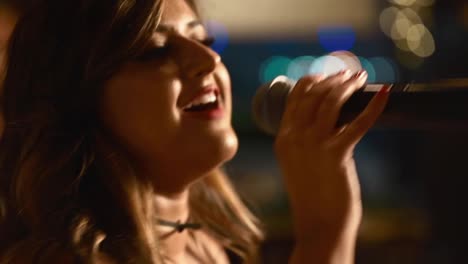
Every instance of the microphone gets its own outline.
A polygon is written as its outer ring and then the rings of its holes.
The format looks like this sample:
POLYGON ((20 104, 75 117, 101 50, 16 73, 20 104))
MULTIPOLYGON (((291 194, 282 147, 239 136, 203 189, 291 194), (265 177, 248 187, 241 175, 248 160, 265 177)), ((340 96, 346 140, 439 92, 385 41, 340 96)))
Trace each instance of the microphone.
MULTIPOLYGON (((468 79, 451 79, 425 83, 368 84, 355 92, 343 106, 337 126, 351 122, 355 117, 361 113, 375 94, 385 85, 391 85, 390 95, 386 108, 377 121, 374 128, 393 128, 442 130, 453 129, 468 129, 468 79)), ((254 121, 259 128, 268 134, 275 135, 278 131, 288 96, 294 87, 296 82, 285 76, 279 76, 270 82, 260 86, 253 99, 252 111, 254 121)))

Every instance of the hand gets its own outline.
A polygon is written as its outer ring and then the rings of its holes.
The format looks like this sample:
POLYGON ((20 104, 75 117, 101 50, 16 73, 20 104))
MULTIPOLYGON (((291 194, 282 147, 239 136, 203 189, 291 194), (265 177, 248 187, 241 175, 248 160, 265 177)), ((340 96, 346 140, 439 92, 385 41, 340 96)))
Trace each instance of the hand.
POLYGON ((342 127, 336 127, 341 108, 350 96, 365 84, 368 75, 363 71, 353 75, 348 71, 344 71, 327 78, 320 76, 306 76, 300 80, 289 96, 285 111, 275 143, 275 150, 284 178, 286 188, 289 195, 296 235, 296 239, 306 239, 310 236, 317 236, 319 231, 327 232, 331 230, 338 232, 347 229, 350 225, 357 229, 361 216, 361 204, 360 189, 353 156, 353 152, 356 145, 374 123, 383 110, 388 99, 388 90, 384 89, 374 97, 363 112, 352 122, 342 127))

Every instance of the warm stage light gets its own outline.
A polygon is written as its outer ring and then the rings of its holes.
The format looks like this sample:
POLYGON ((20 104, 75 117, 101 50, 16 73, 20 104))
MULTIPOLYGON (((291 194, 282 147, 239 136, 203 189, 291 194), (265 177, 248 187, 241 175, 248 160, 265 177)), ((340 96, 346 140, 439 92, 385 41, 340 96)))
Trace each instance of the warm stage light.
POLYGON ((380 17, 380 25, 381 29, 388 37, 392 37, 392 30, 397 16, 400 11, 400 9, 396 7, 388 7, 381 12, 380 17))
POLYGON ((402 54, 409 52, 420 58, 425 58, 430 56, 435 52, 436 48, 434 38, 421 17, 422 15, 425 20, 431 20, 430 8, 426 8, 434 3, 434 0, 392 0, 391 2, 397 6, 389 7, 383 10, 380 16, 380 27, 385 34, 391 38, 397 48, 402 51, 397 57, 402 63, 412 68, 419 63, 408 63, 408 56, 402 54))
POLYGON ((431 56, 435 51, 435 42, 433 37, 430 31, 422 24, 418 24, 411 27, 408 32, 408 45, 411 51, 416 55, 423 58, 431 56))

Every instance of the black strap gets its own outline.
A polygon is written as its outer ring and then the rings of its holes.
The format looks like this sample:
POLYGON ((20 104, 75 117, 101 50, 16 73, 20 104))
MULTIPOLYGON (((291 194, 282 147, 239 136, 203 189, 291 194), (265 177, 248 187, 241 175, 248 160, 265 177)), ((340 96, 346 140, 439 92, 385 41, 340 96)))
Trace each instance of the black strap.
POLYGON ((183 232, 186 228, 188 229, 192 229, 196 230, 201 228, 202 226, 201 224, 197 223, 185 222, 187 223, 180 223, 180 220, 179 220, 175 222, 170 221, 161 219, 157 219, 157 222, 159 225, 173 227, 178 233, 183 232))

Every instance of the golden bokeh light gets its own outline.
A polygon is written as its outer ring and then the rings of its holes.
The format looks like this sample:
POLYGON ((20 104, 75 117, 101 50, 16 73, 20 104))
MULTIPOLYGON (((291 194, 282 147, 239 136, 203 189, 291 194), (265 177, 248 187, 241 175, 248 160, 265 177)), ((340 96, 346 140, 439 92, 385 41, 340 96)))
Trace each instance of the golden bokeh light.
POLYGON ((435 51, 435 42, 433 37, 431 33, 427 28, 427 27, 422 24, 418 24, 411 27, 408 33, 408 45, 411 51, 416 55, 420 57, 425 58, 431 56, 435 51))
MULTIPOLYGON (((420 58, 425 58, 430 56, 435 52, 436 48, 435 42, 433 36, 424 22, 432 20, 431 8, 429 6, 434 5, 434 0, 388 0, 395 5, 383 10, 380 16, 380 26, 383 32, 392 39, 396 47, 404 53, 408 52, 420 58)), ((406 62, 409 58, 400 55, 399 58, 400 62, 404 59, 406 62)), ((404 63, 404 64, 414 68, 415 64, 411 64, 404 63)))
POLYGON ((407 37, 408 45, 410 48, 414 47, 414 43, 418 43, 421 42, 422 39, 426 33, 427 29, 426 28, 423 24, 418 24, 410 27, 407 33, 407 37))
POLYGON ((393 25, 391 32, 391 38, 395 40, 399 40, 405 38, 409 29, 412 25, 412 22, 401 12, 399 12, 393 25))
POLYGON ((409 7, 412 6, 432 6, 435 2, 435 0, 390 0, 388 1, 396 5, 409 7))
POLYGON ((393 36, 392 35, 392 31, 394 23, 399 12, 399 8, 395 7, 388 7, 381 12, 379 21, 380 23, 381 30, 389 37, 393 36))
POLYGON ((406 38, 404 39, 393 39, 393 41, 396 47, 401 50, 404 51, 411 52, 411 50, 409 46, 408 47, 408 42, 406 38))

